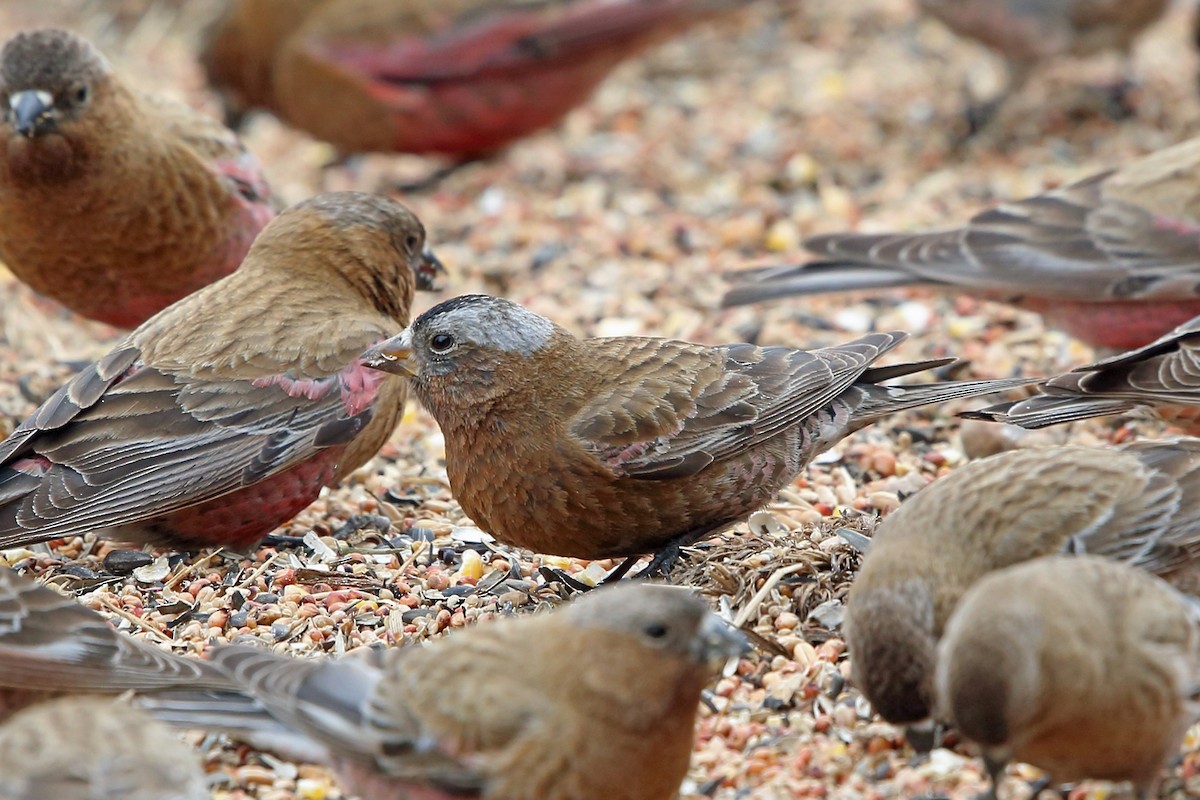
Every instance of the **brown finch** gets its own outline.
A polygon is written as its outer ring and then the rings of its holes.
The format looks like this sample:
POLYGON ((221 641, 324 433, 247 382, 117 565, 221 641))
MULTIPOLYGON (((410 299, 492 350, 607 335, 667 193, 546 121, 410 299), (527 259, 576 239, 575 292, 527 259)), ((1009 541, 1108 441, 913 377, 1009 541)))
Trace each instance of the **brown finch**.
POLYGON ((1139 798, 1148 798, 1167 762, 1177 755, 1187 729, 1200 715, 1196 692, 1200 668, 1200 612, 1194 602, 1159 579, 1133 567, 1085 556, 1041 558, 987 575, 967 591, 949 621, 938 652, 936 683, 939 708, 961 733, 979 744, 992 777, 992 797, 1008 760, 1024 761, 1047 771, 1055 782, 1074 782, 1088 778, 1132 782, 1139 798))
POLYGON ((1097 554, 1169 577, 1186 565, 1200 549, 1200 440, 1141 443, 1114 450, 1070 446, 1012 451, 966 464, 916 493, 879 524, 847 600, 846 638, 854 682, 880 715, 889 722, 912 725, 927 720, 933 709, 933 684, 937 643, 965 591, 990 572, 1022 561, 1063 552, 1097 554))
POLYGON ((366 365, 410 376, 413 390, 446 435, 446 470, 456 499, 475 522, 501 541, 543 553, 594 559, 661 551, 653 568, 671 561, 680 547, 733 524, 765 505, 818 454, 852 432, 899 410, 1011 388, 1024 380, 972 381, 905 386, 880 385, 882 381, 943 365, 952 359, 876 367, 870 366, 907 336, 898 332, 869 334, 844 345, 811 351, 737 344, 712 347, 681 341, 642 337, 581 339, 518 304, 490 296, 469 295, 442 302, 419 317, 406 331, 363 356, 366 365))
POLYGON ((352 193, 318 195, 285 211, 263 230, 238 271, 170 306, 133 331, 107 355, 78 374, 0 444, 0 549, 95 531, 118 540, 174 547, 224 546, 240 550, 253 545, 375 454, 399 420, 406 394, 405 382, 364 367, 359 358, 364 349, 396 333, 407 323, 415 284, 428 279, 436 266, 425 254, 425 232, 411 212, 384 198, 352 193))
POLYGON ((234 645, 214 648, 207 664, 234 683, 237 690, 220 692, 162 691, 142 698, 152 714, 175 725, 223 730, 255 740, 267 737, 336 765, 346 790, 367 800, 482 798, 489 800, 668 800, 676 796, 692 755, 695 719, 701 691, 724 662, 745 650, 745 640, 687 589, 638 583, 608 587, 583 595, 560 610, 491 621, 422 646, 352 652, 348 657, 301 659, 275 654, 265 648, 234 645))
POLYGON ((739 283, 725 296, 725 306, 755 303, 793 295, 928 285, 1011 303, 1041 313, 1048 326, 1061 329, 1092 346, 1122 350, 1143 346, 1200 314, 1200 204, 1200 142, 1200 137, 1158 152, 1126 166, 1026 200, 1004 204, 974 217, 965 227, 932 233, 834 234, 812 237, 804 246, 818 258, 803 265, 756 269, 733 276, 739 283))
POLYGON ((121 327, 134 327, 172 303, 237 269, 258 232, 275 215, 259 164, 231 131, 212 119, 173 101, 138 93, 127 86, 98 51, 82 38, 59 29, 18 33, 0 48, 0 98, 5 106, 0 128, 0 257, 18 279, 81 315, 121 327))
POLYGON ((212 83, 231 103, 234 114, 253 106, 268 108, 293 125, 349 153, 372 151, 443 154, 463 159, 481 156, 555 123, 585 100, 614 67, 652 44, 698 22, 746 4, 749 0, 356 0, 237 0, 211 30, 201 58, 212 83))

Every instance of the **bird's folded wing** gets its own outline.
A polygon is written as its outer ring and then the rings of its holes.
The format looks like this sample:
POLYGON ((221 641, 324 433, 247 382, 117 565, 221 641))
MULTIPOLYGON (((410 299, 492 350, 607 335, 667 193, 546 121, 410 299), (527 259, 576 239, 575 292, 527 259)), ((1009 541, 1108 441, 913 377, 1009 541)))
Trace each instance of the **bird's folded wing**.
POLYGON ((1200 318, 1187 323, 1149 345, 1087 365, 1047 382, 1048 391, 1059 388, 1085 395, 1089 394, 1117 399, 1156 400, 1166 403, 1200 403, 1200 318))
MULTIPOLYGON (((999 295, 1061 297, 1094 302, 1175 298, 1194 295, 1200 268, 1198 245, 1200 230, 1183 209, 1167 204, 1158 209, 1151 203, 1160 199, 1151 191, 1141 193, 1114 188, 1108 183, 1123 173, 1106 172, 1036 197, 1006 203, 975 216, 964 228, 926 233, 902 234, 828 234, 806 240, 805 248, 819 257, 811 264, 791 269, 781 267, 758 273, 760 282, 804 286, 806 282, 837 289, 838 270, 847 272, 848 288, 859 288, 857 268, 894 269, 916 279, 995 292, 999 295)), ((883 285, 902 282, 882 273, 859 283, 883 285)))
POLYGON ((623 338, 594 342, 603 362, 621 365, 622 372, 573 417, 569 433, 619 474, 650 479, 672 478, 693 474, 713 462, 726 458, 792 427, 832 401, 864 372, 874 360, 900 342, 903 333, 870 334, 845 345, 814 351, 740 344, 711 349, 671 340, 623 338))
POLYGON ((383 83, 418 85, 467 82, 483 79, 518 77, 524 73, 595 57, 611 50, 613 63, 662 32, 687 23, 695 15, 685 2, 660 0, 624 0, 620 2, 556 2, 483 4, 462 14, 448 27, 414 32, 411 16, 404 26, 396 23, 396 37, 373 36, 373 42, 360 37, 325 35, 321 31, 337 25, 322 25, 314 18, 297 38, 309 56, 361 73, 383 83))
POLYGON ((337 375, 305 382, 304 394, 295 390, 295 381, 206 380, 165 372, 137 363, 137 351, 121 350, 83 371, 42 406, 0 446, 0 532, 36 529, 40 534, 67 535, 128 524, 210 500, 304 462, 322 448, 347 443, 371 417, 369 410, 352 417, 345 412, 337 375))
POLYGON ((415 716, 406 712, 405 706, 382 698, 383 660, 394 671, 404 652, 359 652, 337 659, 297 659, 281 656, 258 647, 233 646, 216 649, 212 664, 222 671, 279 723, 323 746, 338 757, 350 759, 398 779, 456 787, 477 787, 479 779, 469 768, 442 750, 438 741, 428 736, 415 716))
MULTIPOLYGON (((270 189, 258 159, 248 151, 236 134, 219 121, 169 98, 148 94, 139 96, 148 117, 154 118, 161 129, 169 133, 174 140, 190 149, 194 157, 204 168, 212 171, 228 182, 228 188, 251 202, 267 202, 271 197, 270 189)), ((181 152, 178 158, 185 157, 181 152)))
POLYGON ((1087 551, 1130 563, 1153 573, 1165 574, 1194 559, 1200 546, 1200 439, 1178 439, 1170 442, 1157 441, 1138 443, 1125 447, 1124 451, 1138 458, 1145 467, 1141 475, 1129 475, 1130 480, 1144 481, 1136 495, 1130 497, 1117 508, 1115 516, 1089 533, 1084 544, 1087 551))

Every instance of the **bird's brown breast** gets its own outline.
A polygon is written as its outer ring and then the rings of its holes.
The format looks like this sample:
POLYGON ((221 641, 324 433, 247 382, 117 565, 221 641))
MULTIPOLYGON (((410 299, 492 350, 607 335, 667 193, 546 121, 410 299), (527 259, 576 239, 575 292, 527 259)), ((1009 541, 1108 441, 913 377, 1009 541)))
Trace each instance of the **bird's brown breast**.
POLYGON ((507 543, 543 553, 585 558, 600 558, 633 555, 656 550, 682 536, 714 531, 734 523, 767 503, 794 475, 787 469, 789 437, 779 437, 686 477, 656 481, 620 476, 566 435, 550 436, 544 428, 516 429, 507 423, 446 430, 446 466, 452 488, 464 511, 482 528, 507 543))

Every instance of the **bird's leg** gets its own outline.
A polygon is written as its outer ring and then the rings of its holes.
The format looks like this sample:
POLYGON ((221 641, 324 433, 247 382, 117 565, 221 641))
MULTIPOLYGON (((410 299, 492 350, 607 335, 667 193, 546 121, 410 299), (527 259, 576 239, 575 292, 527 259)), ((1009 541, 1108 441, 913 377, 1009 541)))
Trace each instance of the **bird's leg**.
POLYGON ((344 176, 351 187, 358 186, 362 178, 363 168, 365 157, 359 154, 339 152, 319 167, 320 175, 319 186, 322 191, 333 191, 343 187, 330 185, 330 178, 338 171, 344 171, 344 176))
POLYGON ((390 182, 379 188, 381 192, 393 191, 403 194, 413 194, 428 191, 435 188, 443 181, 463 168, 480 160, 476 157, 467 157, 442 166, 438 167, 425 177, 410 181, 390 182))
POLYGON ((1095 91, 1099 94, 1102 107, 1106 116, 1115 121, 1128 119, 1136 115, 1137 107, 1135 100, 1140 84, 1126 63, 1121 72, 1114 81, 1094 87, 1095 91))
POLYGON ((220 99, 223 123, 236 133, 245 134, 244 127, 250 115, 250 109, 245 107, 238 99, 222 91, 220 99))
POLYGON ((997 96, 984 101, 973 101, 968 104, 963 112, 966 123, 967 129, 964 139, 969 139, 979 134, 995 119, 1000 108, 1009 96, 1007 92, 1003 92, 997 96))
MULTIPOLYGON (((682 555, 683 548, 691 545, 710 534, 726 527, 728 523, 724 521, 689 531, 676 537, 654 553, 649 564, 635 576, 639 579, 661 577, 665 580, 669 579, 670 573, 682 555)), ((628 558, 614 569, 601 581, 601 586, 621 580, 641 559, 640 555, 628 558)))
POLYGON ((931 719, 924 722, 906 726, 904 730, 906 739, 914 751, 921 754, 926 754, 933 750, 941 738, 942 731, 940 725, 931 719))
POLYGON ((1120 64, 1114 81, 1094 87, 1099 94, 1105 115, 1113 120, 1118 121, 1133 117, 1137 111, 1137 94, 1141 87, 1132 63, 1132 55, 1127 47, 1120 54, 1120 64))
POLYGON ((998 788, 1006 769, 1007 763, 1007 758, 997 758, 985 753, 982 758, 989 778, 990 785, 988 790, 977 797, 976 800, 997 800, 998 794, 998 788))
POLYGON ((993 123, 1003 105, 1011 98, 1020 92, 1031 75, 1031 67, 1023 64, 1011 64, 1009 68, 1009 79, 1004 89, 990 99, 983 101, 969 101, 964 113, 967 125, 967 132, 963 140, 970 139, 981 133, 993 123))

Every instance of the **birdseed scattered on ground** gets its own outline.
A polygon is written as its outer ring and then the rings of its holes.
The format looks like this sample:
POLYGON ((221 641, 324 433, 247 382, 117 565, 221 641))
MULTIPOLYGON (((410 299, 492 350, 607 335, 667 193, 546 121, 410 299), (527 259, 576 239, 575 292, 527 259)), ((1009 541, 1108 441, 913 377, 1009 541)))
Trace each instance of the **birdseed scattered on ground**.
MULTIPOLYGON (((1002 199, 1024 196, 1092 174, 1189 137, 1200 118, 1188 9, 1176 8, 1143 39, 1136 52, 1137 115, 1119 123, 1105 117, 1088 87, 1113 76, 1111 61, 1063 62, 1043 71, 984 136, 962 143, 964 88, 1000 85, 1003 67, 988 53, 915 16, 909 0, 763 0, 735 19, 674 39, 621 68, 560 127, 517 144, 496 160, 467 167, 425 193, 400 198, 422 218, 452 275, 448 294, 419 296, 417 312, 454 293, 503 293, 583 335, 656 334, 712 343, 741 340, 807 346, 829 345, 870 329, 906 329, 913 337, 888 357, 898 361, 954 355, 968 362, 955 377, 1052 374, 1091 359, 1089 349, 1042 327, 1038 317, 1000 305, 920 290, 795 300, 768 307, 718 311, 724 271, 794 257, 805 236, 844 229, 913 229, 958 222, 1002 199)), ((1163 434, 1156 424, 1098 420, 1017 438, 1009 431, 955 422, 953 405, 899 415, 850 438, 819 459, 768 511, 687 551, 674 580, 695 586, 752 634, 760 650, 721 677, 698 724, 695 757, 683 798, 969 798, 984 788, 980 763, 961 745, 916 758, 896 728, 878 721, 852 686, 840 628, 846 591, 860 560, 854 542, 908 495, 969 458, 1009 446, 1062 441, 1097 444, 1163 434)), ((335 654, 364 645, 408 646, 496 616, 525 613, 559 602, 570 592, 540 569, 549 566, 591 583, 615 564, 536 556, 495 544, 461 513, 445 481, 442 438, 428 415, 414 406, 380 456, 276 533, 284 542, 247 553, 203 552, 153 559, 80 538, 63 541, 49 554, 9 550, 8 561, 73 594, 133 636, 194 655, 210 644, 253 635, 292 655, 335 654)), ((136 84, 217 111, 193 58, 198 32, 219 7, 212 1, 9 2, 0 3, 2 30, 63 23, 94 40, 136 84)), ((0 272, 0 434, 5 434, 81 364, 111 347, 119 332, 58 313, 0 272)), ((253 119, 246 139, 289 204, 323 189, 380 190, 428 174, 438 162, 414 157, 367 156, 352 167, 323 169, 333 150, 264 116, 253 119)), ((198 736, 217 799, 339 800, 336 779, 322 767, 290 763, 217 737, 198 736)), ((1162 790, 1165 797, 1200 796, 1200 743, 1195 730, 1162 790)), ((1009 797, 1028 797, 1034 770, 1010 770, 1009 797)), ((1073 789, 1073 799, 1107 797, 1102 784, 1073 789)))

